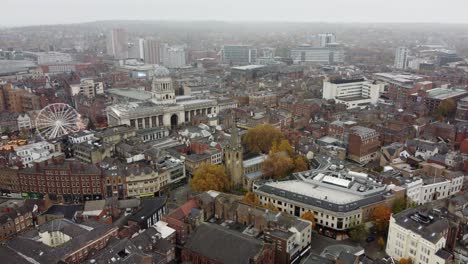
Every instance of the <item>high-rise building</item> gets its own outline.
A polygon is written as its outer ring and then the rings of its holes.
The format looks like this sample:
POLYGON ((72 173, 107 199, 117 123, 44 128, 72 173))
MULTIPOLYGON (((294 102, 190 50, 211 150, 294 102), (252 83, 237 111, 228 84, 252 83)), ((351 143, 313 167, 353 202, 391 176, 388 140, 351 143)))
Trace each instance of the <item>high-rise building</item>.
POLYGON ((329 46, 329 44, 334 43, 336 42, 336 38, 335 34, 331 33, 323 33, 318 35, 319 41, 319 47, 320 47, 324 48, 329 46))
POLYGON ((224 45, 221 51, 221 59, 224 64, 239 65, 245 65, 252 64, 256 63, 257 55, 257 50, 248 45, 224 45))
POLYGON ((107 54, 112 56, 116 59, 124 59, 128 57, 128 53, 127 36, 126 31, 123 29, 113 29, 107 37, 107 54))
POLYGON ((343 63, 344 61, 344 51, 340 45, 333 44, 326 47, 313 47, 309 45, 302 45, 298 47, 291 50, 290 52, 290 56, 294 63, 320 63, 324 64, 343 63))
POLYGON ((182 67, 186 65, 186 59, 184 47, 170 46, 166 44, 162 49, 162 65, 169 68, 177 68, 182 67))
POLYGON ((144 60, 144 44, 145 40, 143 38, 139 38, 138 41, 138 58, 144 60))
POLYGON ((328 100, 332 99, 339 103, 346 105, 347 109, 358 108, 364 108, 371 104, 376 104, 379 98, 380 85, 364 79, 360 78, 361 79, 340 79, 328 81, 324 81, 323 85, 322 98, 328 100))
POLYGON ((395 54, 395 58, 394 67, 398 69, 404 70, 407 69, 408 65, 408 63, 409 49, 405 47, 398 47, 396 50, 395 54))
POLYGON ((146 64, 160 64, 161 62, 161 58, 160 49, 161 49, 159 41, 152 39, 145 39, 143 42, 143 58, 146 64))

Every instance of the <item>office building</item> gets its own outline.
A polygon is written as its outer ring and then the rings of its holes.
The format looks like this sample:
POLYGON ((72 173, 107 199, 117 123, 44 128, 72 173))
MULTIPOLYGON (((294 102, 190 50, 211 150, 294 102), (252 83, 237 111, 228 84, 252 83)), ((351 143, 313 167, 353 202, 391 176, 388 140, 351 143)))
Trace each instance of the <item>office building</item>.
POLYGON ((324 48, 329 46, 329 44, 334 43, 336 43, 336 38, 335 34, 331 33, 321 33, 323 34, 318 34, 319 43, 319 47, 324 48))
POLYGON ((438 50, 437 57, 437 65, 439 66, 443 66, 447 64, 452 62, 463 61, 463 58, 457 55, 456 51, 452 50, 451 50, 441 49, 443 50, 438 50))
POLYGON ((397 69, 405 70, 408 66, 408 63, 409 49, 405 47, 398 47, 395 52, 395 56, 394 67, 397 69))
POLYGON ((140 51, 142 46, 143 50, 143 55, 142 59, 144 60, 146 64, 160 64, 161 62, 161 58, 160 54, 161 46, 159 41, 158 40, 150 39, 146 39, 141 43, 140 44, 140 51))
POLYGON ((377 158, 380 147, 379 135, 377 131, 373 129, 365 127, 359 126, 355 126, 350 128, 348 138, 348 158, 359 163, 366 163, 371 161, 377 158))
POLYGON ((315 47, 308 45, 302 45, 298 47, 291 50, 289 55, 295 64, 304 63, 325 64, 344 63, 344 51, 340 45, 333 43, 335 44, 330 44, 326 47, 315 47))
POLYGON ((73 61, 73 59, 71 55, 66 53, 56 52, 24 52, 24 56, 34 59, 37 63, 39 65, 46 65, 68 63, 73 61))
POLYGON ((248 45, 224 45, 221 51, 221 57, 222 63, 226 64, 235 65, 247 65, 256 63, 257 55, 257 50, 248 45))
POLYGON ((162 63, 165 67, 172 68, 178 68, 186 66, 186 58, 185 49, 182 47, 165 45, 162 49, 161 59, 162 63))
POLYGON ((41 109, 40 97, 30 92, 31 90, 19 88, 9 83, 0 88, 0 99, 2 99, 0 103, 0 111, 8 111, 12 112, 19 113, 41 109))
POLYGON ((347 109, 358 108, 364 108, 371 104, 376 104, 379 98, 380 84, 376 84, 371 81, 368 81, 362 78, 360 79, 338 79, 324 82, 323 87, 322 98, 327 100, 334 99, 337 103, 346 104, 347 109))
POLYGON ((442 102, 448 100, 452 100, 456 102, 460 99, 466 97, 468 93, 465 89, 457 88, 434 88, 427 90, 419 90, 415 93, 411 94, 411 98, 414 103, 419 103, 424 104, 429 113, 435 113, 442 102))
POLYGON ((391 216, 386 247, 386 253, 395 260, 397 261, 403 258, 408 258, 412 259, 413 263, 430 264, 439 264, 446 263, 444 255, 447 253, 444 249, 449 233, 449 221, 446 219, 435 214, 430 211, 425 211, 421 208, 411 208, 399 213, 391 216))
POLYGON ((116 59, 124 59, 128 57, 128 43, 126 31, 123 29, 112 29, 107 37, 107 54, 114 57, 116 59))
MULTIPOLYGON (((370 220, 374 208, 393 199, 397 196, 387 185, 376 182, 366 174, 349 171, 342 165, 338 166, 334 165, 326 165, 320 170, 313 170, 295 173, 291 176, 297 179, 290 180, 266 182, 262 183, 254 183, 253 191, 259 199, 261 204, 265 206, 272 204, 282 212, 299 217, 308 211, 313 212, 317 226, 324 228, 331 231, 337 235, 344 232, 353 226, 370 220)), ((403 197, 403 192, 397 194, 403 197)))
POLYGON ((82 95, 89 98, 92 98, 99 94, 103 94, 104 92, 104 87, 103 82, 96 82, 92 79, 82 79, 79 84, 72 84, 70 85, 71 95, 74 96, 78 95, 82 95))

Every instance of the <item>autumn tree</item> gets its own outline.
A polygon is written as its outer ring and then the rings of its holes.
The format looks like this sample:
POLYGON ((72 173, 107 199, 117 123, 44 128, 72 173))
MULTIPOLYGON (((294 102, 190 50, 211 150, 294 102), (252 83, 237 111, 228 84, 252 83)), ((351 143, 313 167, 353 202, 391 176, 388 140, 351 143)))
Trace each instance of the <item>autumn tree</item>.
POLYGON ((291 158, 293 155, 293 149, 288 140, 286 139, 280 139, 282 140, 273 142, 270 152, 274 153, 283 152, 283 151, 289 155, 291 158))
POLYGON ((243 198, 243 202, 244 202, 250 205, 260 205, 260 202, 258 198, 255 194, 251 192, 247 192, 243 198))
POLYGON ((270 202, 271 203, 269 203, 264 207, 267 209, 271 211, 278 212, 279 212, 279 209, 274 205, 270 202))
POLYGON ((413 263, 411 258, 401 258, 398 262, 398 264, 411 264, 413 263))
POLYGON ((230 182, 228 177, 223 166, 207 163, 203 163, 195 172, 193 177, 190 183, 192 188, 197 191, 206 191, 210 190, 221 191, 228 191, 230 188, 230 182))
POLYGON ((448 100, 443 100, 439 105, 437 109, 437 114, 442 117, 446 117, 451 116, 455 113, 456 109, 456 104, 455 100, 451 99, 446 99, 448 100))
POLYGON ((294 172, 298 172, 305 171, 309 169, 309 163, 308 159, 304 156, 300 155, 297 155, 297 156, 293 158, 293 170, 294 172))
POLYGON ((379 237, 379 239, 377 241, 378 244, 381 249, 384 249, 385 247, 385 241, 383 237, 379 237))
POLYGON ((387 231, 391 214, 391 209, 388 207, 384 205, 378 205, 374 210, 371 216, 371 218, 374 222, 375 225, 378 230, 382 232, 387 231))
POLYGON ((262 167, 262 172, 264 176, 264 177, 277 179, 285 177, 289 172, 290 174, 292 167, 293 169, 293 164, 292 160, 288 156, 283 153, 270 153, 267 159, 263 162, 262 167))
POLYGON ((307 220, 311 222, 312 222, 312 229, 314 229, 316 225, 316 223, 314 215, 309 209, 308 211, 303 214, 302 214, 301 218, 305 220, 307 220))
POLYGON ((277 128, 269 124, 263 124, 249 129, 243 137, 243 141, 247 146, 250 151, 260 153, 267 153, 271 150, 272 146, 275 142, 280 142, 284 137, 281 131, 277 128))

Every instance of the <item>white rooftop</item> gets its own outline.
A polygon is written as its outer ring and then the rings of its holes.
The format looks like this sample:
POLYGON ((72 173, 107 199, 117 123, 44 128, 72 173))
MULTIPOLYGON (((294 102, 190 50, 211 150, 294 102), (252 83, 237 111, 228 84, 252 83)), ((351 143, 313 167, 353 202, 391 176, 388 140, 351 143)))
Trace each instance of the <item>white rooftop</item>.
POLYGON ((339 204, 344 204, 360 200, 363 198, 360 195, 341 191, 337 189, 329 188, 325 186, 316 185, 305 181, 297 180, 291 180, 289 181, 274 182, 266 183, 265 185, 280 189, 305 196, 317 199, 324 200, 334 203, 339 204))
POLYGON ((261 163, 265 161, 267 157, 267 155, 263 154, 261 155, 256 157, 243 161, 243 167, 248 167, 261 163))

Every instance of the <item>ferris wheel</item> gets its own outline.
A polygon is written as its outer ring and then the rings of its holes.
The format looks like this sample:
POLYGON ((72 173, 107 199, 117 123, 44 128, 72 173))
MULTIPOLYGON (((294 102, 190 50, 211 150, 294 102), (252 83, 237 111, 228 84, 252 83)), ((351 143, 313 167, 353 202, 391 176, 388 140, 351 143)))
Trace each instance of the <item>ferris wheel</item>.
POLYGON ((36 118, 36 128, 42 138, 45 140, 55 139, 56 138, 71 133, 76 132, 84 128, 82 123, 80 114, 73 108, 70 105, 62 103, 56 103, 48 105, 40 111, 36 118))

